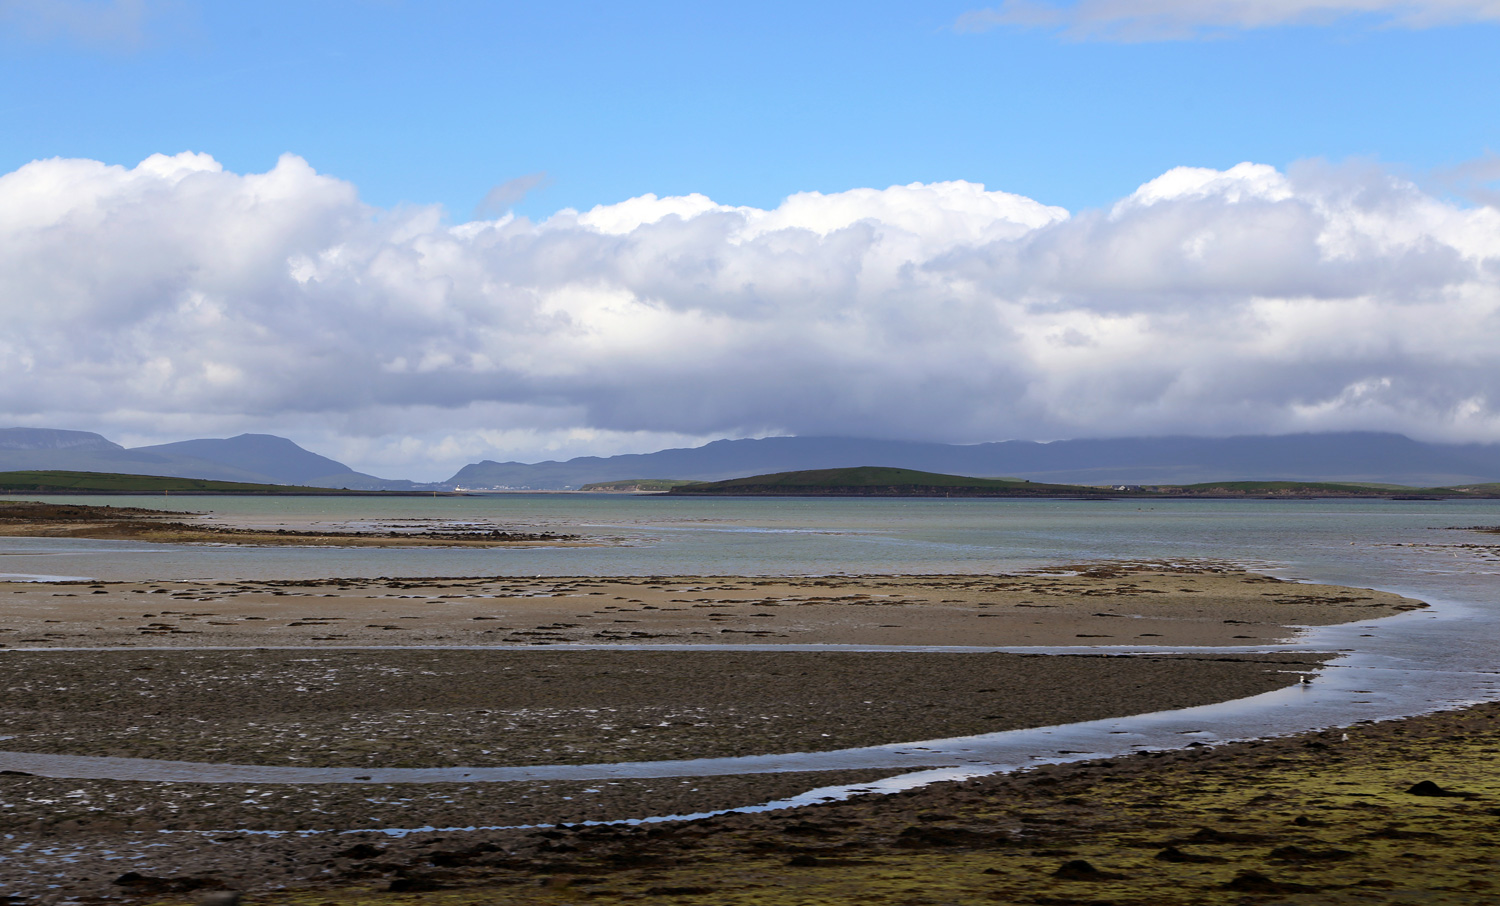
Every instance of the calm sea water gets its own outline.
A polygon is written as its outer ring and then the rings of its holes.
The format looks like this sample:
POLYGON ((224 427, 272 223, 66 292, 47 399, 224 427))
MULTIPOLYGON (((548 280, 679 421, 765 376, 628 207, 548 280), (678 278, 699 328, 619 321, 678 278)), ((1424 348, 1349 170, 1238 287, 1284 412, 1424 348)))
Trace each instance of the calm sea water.
MULTIPOLYGON (((109 503, 208 512, 218 521, 242 525, 405 527, 422 520, 456 524, 479 523, 576 534, 602 543, 598 547, 522 549, 406 549, 270 548, 0 538, 0 574, 130 579, 199 579, 382 576, 956 573, 983 573, 1115 558, 1229 558, 1278 573, 1352 584, 1430 588, 1429 594, 1462 599, 1489 587, 1497 564, 1461 547, 1432 551, 1431 545, 1500 542, 1500 537, 1453 531, 1456 527, 1500 524, 1500 501, 1081 501, 902 499, 703 499, 569 494, 519 494, 453 498, 109 497, 109 503)), ((47 500, 99 504, 100 498, 52 497, 47 500)))

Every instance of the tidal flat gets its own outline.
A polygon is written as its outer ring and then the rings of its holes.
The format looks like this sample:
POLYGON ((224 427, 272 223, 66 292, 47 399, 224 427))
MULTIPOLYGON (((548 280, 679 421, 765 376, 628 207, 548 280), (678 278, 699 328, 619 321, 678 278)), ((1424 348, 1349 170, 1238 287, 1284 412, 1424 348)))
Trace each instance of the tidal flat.
MULTIPOLYGON (((1323 653, 1213 650, 1296 637, 1301 627, 1362 620, 1419 608, 1421 602, 1370 590, 1283 582, 1222 565, 1113 564, 1004 576, 347 579, 304 581, 7 583, 0 588, 4 749, 30 755, 140 758, 173 763, 364 769, 594 764, 833 750, 1067 723, 1237 699, 1294 684, 1325 661, 1323 653), (878 644, 998 646, 1132 643, 1141 638, 1204 646, 1194 654, 1120 656, 984 651, 879 650, 878 644), (793 650, 785 640, 875 650, 793 650), (681 647, 654 650, 637 632, 681 647)), ((549 855, 588 851, 563 837, 638 833, 625 830, 482 830, 744 809, 825 786, 874 783, 900 768, 567 781, 392 783, 175 782, 69 775, 67 769, 0 773, 0 871, 17 903, 40 897, 181 899, 209 889, 245 890, 254 899, 329 889, 339 897, 537 884, 571 873, 574 894, 587 886, 549 855)), ((927 792, 861 798, 839 806, 856 809, 927 792)), ((643 870, 641 891, 699 885, 656 882, 643 870)), ((798 809, 754 821, 804 823, 798 809)), ((680 824, 689 837, 719 824, 680 824)), ((639 833, 677 835, 671 822, 639 833)))

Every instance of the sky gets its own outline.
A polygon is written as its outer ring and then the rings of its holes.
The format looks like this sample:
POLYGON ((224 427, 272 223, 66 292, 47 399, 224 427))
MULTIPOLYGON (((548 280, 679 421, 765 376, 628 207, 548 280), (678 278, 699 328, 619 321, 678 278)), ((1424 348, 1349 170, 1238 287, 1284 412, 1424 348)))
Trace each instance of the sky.
POLYGON ((718 438, 792 433, 949 441, 1386 429, 1431 441, 1500 441, 1500 0, 1126 0, 757 4, 118 0, 0 0, 0 424, 93 430, 127 445, 271 432, 376 475, 437 480, 478 459, 533 461, 694 445, 718 438))

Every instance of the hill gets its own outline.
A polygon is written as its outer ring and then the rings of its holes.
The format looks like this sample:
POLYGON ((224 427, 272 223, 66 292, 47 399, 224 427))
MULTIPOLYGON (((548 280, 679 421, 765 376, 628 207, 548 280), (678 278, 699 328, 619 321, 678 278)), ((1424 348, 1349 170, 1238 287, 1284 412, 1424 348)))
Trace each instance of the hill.
POLYGON ((1214 438, 1175 437, 1039 442, 1017 441, 964 445, 842 438, 794 437, 715 441, 700 447, 670 449, 651 453, 531 463, 485 461, 467 465, 449 483, 466 488, 559 489, 626 479, 670 478, 715 481, 768 473, 841 468, 856 463, 956 475, 1023 478, 1038 482, 1101 485, 1187 485, 1204 482, 1293 480, 1306 482, 1383 483, 1421 487, 1466 485, 1500 481, 1500 445, 1428 444, 1394 434, 1352 433, 1214 438))
POLYGON ((258 484, 300 485, 367 490, 410 490, 422 487, 409 481, 384 479, 351 470, 348 466, 306 450, 287 439, 272 435, 245 434, 225 439, 202 439, 128 449, 91 432, 36 428, 0 428, 0 470, 39 470, 165 476, 258 484))
POLYGON ((902 469, 864 466, 851 468, 786 472, 713 482, 682 485, 667 491, 670 495, 784 496, 1038 497, 1111 497, 1115 493, 1105 489, 1068 485, 1034 483, 1022 480, 986 479, 902 469))
POLYGON ((152 494, 167 493, 196 494, 263 494, 289 496, 315 496, 365 494, 373 492, 315 487, 222 481, 161 476, 46 470, 0 472, 0 494, 152 494))

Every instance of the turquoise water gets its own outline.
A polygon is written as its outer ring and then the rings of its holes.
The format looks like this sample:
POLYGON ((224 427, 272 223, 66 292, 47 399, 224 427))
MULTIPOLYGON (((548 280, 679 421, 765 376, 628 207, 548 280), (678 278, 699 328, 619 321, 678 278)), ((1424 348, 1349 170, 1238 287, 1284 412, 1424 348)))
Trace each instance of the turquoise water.
MULTIPOLYGON (((1451 573, 1457 586, 1468 586, 1464 574, 1493 576, 1495 563, 1467 549, 1427 550, 1428 545, 1499 541, 1497 537, 1450 531, 1453 527, 1500 524, 1500 501, 1110 501, 827 499, 704 499, 566 494, 520 494, 457 498, 107 498, 113 504, 203 511, 226 523, 302 527, 331 524, 379 527, 408 525, 414 519, 572 533, 599 542, 599 546, 531 549, 404 549, 270 548, 0 538, 0 574, 58 575, 112 579, 204 579, 357 576, 960 573, 982 573, 1102 559, 1227 558, 1285 574, 1367 586, 1428 581, 1451 573)), ((99 503, 101 498, 54 498, 48 500, 99 503)))

